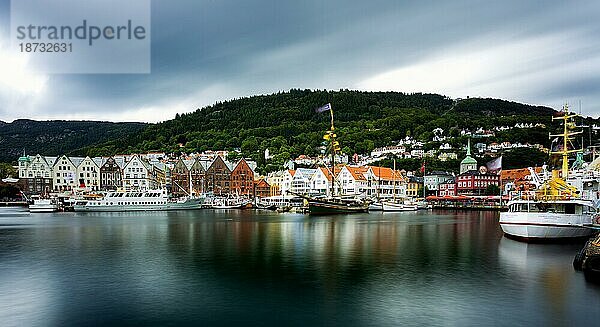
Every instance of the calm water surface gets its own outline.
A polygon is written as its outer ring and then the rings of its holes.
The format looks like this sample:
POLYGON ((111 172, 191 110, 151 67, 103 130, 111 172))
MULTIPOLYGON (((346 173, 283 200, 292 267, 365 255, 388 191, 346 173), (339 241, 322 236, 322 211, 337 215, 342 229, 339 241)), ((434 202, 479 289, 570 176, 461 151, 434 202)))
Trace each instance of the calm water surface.
POLYGON ((0 326, 118 326, 122 325, 153 326, 183 325, 342 326, 450 325, 455 326, 558 326, 565 325, 598 326, 600 322, 600 287, 585 282, 582 274, 573 270, 571 262, 581 244, 543 245, 524 244, 504 238, 498 224, 497 212, 433 212, 374 214, 323 217, 248 211, 212 211, 139 213, 35 214, 0 208, 0 326))

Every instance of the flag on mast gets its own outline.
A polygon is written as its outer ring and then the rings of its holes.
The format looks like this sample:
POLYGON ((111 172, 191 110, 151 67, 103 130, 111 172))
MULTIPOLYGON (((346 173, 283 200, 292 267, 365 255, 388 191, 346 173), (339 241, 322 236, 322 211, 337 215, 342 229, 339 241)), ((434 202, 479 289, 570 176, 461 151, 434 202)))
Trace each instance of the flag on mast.
POLYGON ((323 112, 331 110, 331 105, 332 104, 328 103, 327 104, 323 106, 316 109, 315 111, 318 113, 323 113, 323 112))
POLYGON ((422 173, 426 172, 425 171, 425 161, 423 161, 420 171, 422 173))
POLYGON ((488 170, 488 172, 497 172, 501 170, 502 170, 502 156, 499 157, 487 163, 486 166, 488 170))

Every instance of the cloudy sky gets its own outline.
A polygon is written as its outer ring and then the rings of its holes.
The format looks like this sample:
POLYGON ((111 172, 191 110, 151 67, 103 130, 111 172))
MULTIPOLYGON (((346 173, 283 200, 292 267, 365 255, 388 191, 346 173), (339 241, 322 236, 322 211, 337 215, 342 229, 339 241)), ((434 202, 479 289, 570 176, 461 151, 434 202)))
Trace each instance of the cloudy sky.
POLYGON ((152 0, 152 74, 45 75, 34 71, 8 51, 10 0, 0 0, 0 120, 9 121, 21 118, 44 119, 82 119, 155 122, 173 118, 177 112, 188 112, 217 101, 296 88, 327 89, 391 90, 407 92, 433 92, 455 97, 493 97, 559 108, 566 100, 578 109, 580 101, 583 113, 597 117, 600 110, 600 1, 527 1, 423 0, 419 1, 383 0, 358 1, 342 0, 152 0))

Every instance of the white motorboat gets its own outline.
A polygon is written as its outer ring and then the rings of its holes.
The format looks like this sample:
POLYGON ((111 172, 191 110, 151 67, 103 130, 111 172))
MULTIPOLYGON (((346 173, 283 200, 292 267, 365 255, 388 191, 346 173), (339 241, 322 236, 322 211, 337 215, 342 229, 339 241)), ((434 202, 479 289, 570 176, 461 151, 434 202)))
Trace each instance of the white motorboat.
POLYGON ((560 239, 584 237, 591 236, 595 231, 584 226, 592 223, 594 213, 596 212, 593 201, 580 199, 548 200, 517 200, 509 201, 508 205, 509 211, 500 213, 500 224, 505 234, 512 237, 529 241, 548 239, 560 239))
POLYGON ((106 211, 110 212, 125 211, 157 211, 180 210, 186 210, 201 209, 204 202, 204 197, 194 197, 190 196, 177 199, 170 199, 166 190, 142 190, 138 191, 125 191, 109 192, 102 198, 90 200, 78 200, 73 207, 74 211, 79 212, 87 212, 106 211))
POLYGON ((371 212, 372 211, 383 211, 383 203, 382 205, 381 201, 374 201, 369 204, 369 208, 367 209, 371 212))
POLYGON ((414 211, 418 210, 418 209, 417 205, 413 204, 406 203, 403 201, 395 201, 391 200, 393 201, 381 201, 382 209, 385 212, 393 212, 410 211, 414 211))
POLYGON ((29 211, 32 213, 45 213, 54 212, 58 211, 58 203, 56 199, 48 198, 33 198, 33 203, 29 205, 29 211))
POLYGON ((243 209, 251 207, 251 200, 239 197, 222 197, 224 198, 217 197, 219 198, 214 198, 204 206, 213 209, 243 209))

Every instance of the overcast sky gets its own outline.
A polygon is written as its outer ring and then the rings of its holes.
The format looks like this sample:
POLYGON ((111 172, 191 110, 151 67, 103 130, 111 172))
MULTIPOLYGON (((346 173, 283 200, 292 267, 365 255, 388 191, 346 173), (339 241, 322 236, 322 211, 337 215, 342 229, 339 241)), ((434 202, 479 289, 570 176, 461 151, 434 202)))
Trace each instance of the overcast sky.
POLYGON ((495 1, 307 0, 297 1, 275 0, 152 0, 152 73, 137 75, 42 75, 21 64, 6 50, 9 39, 9 0, 0 0, 0 120, 9 121, 21 118, 44 119, 82 119, 155 122, 173 118, 177 112, 189 112, 217 101, 296 88, 327 89, 391 90, 407 92, 434 92, 454 97, 492 97, 548 106, 559 109, 566 100, 578 109, 580 101, 583 113, 597 117, 600 112, 600 1, 512 1, 495 1))

